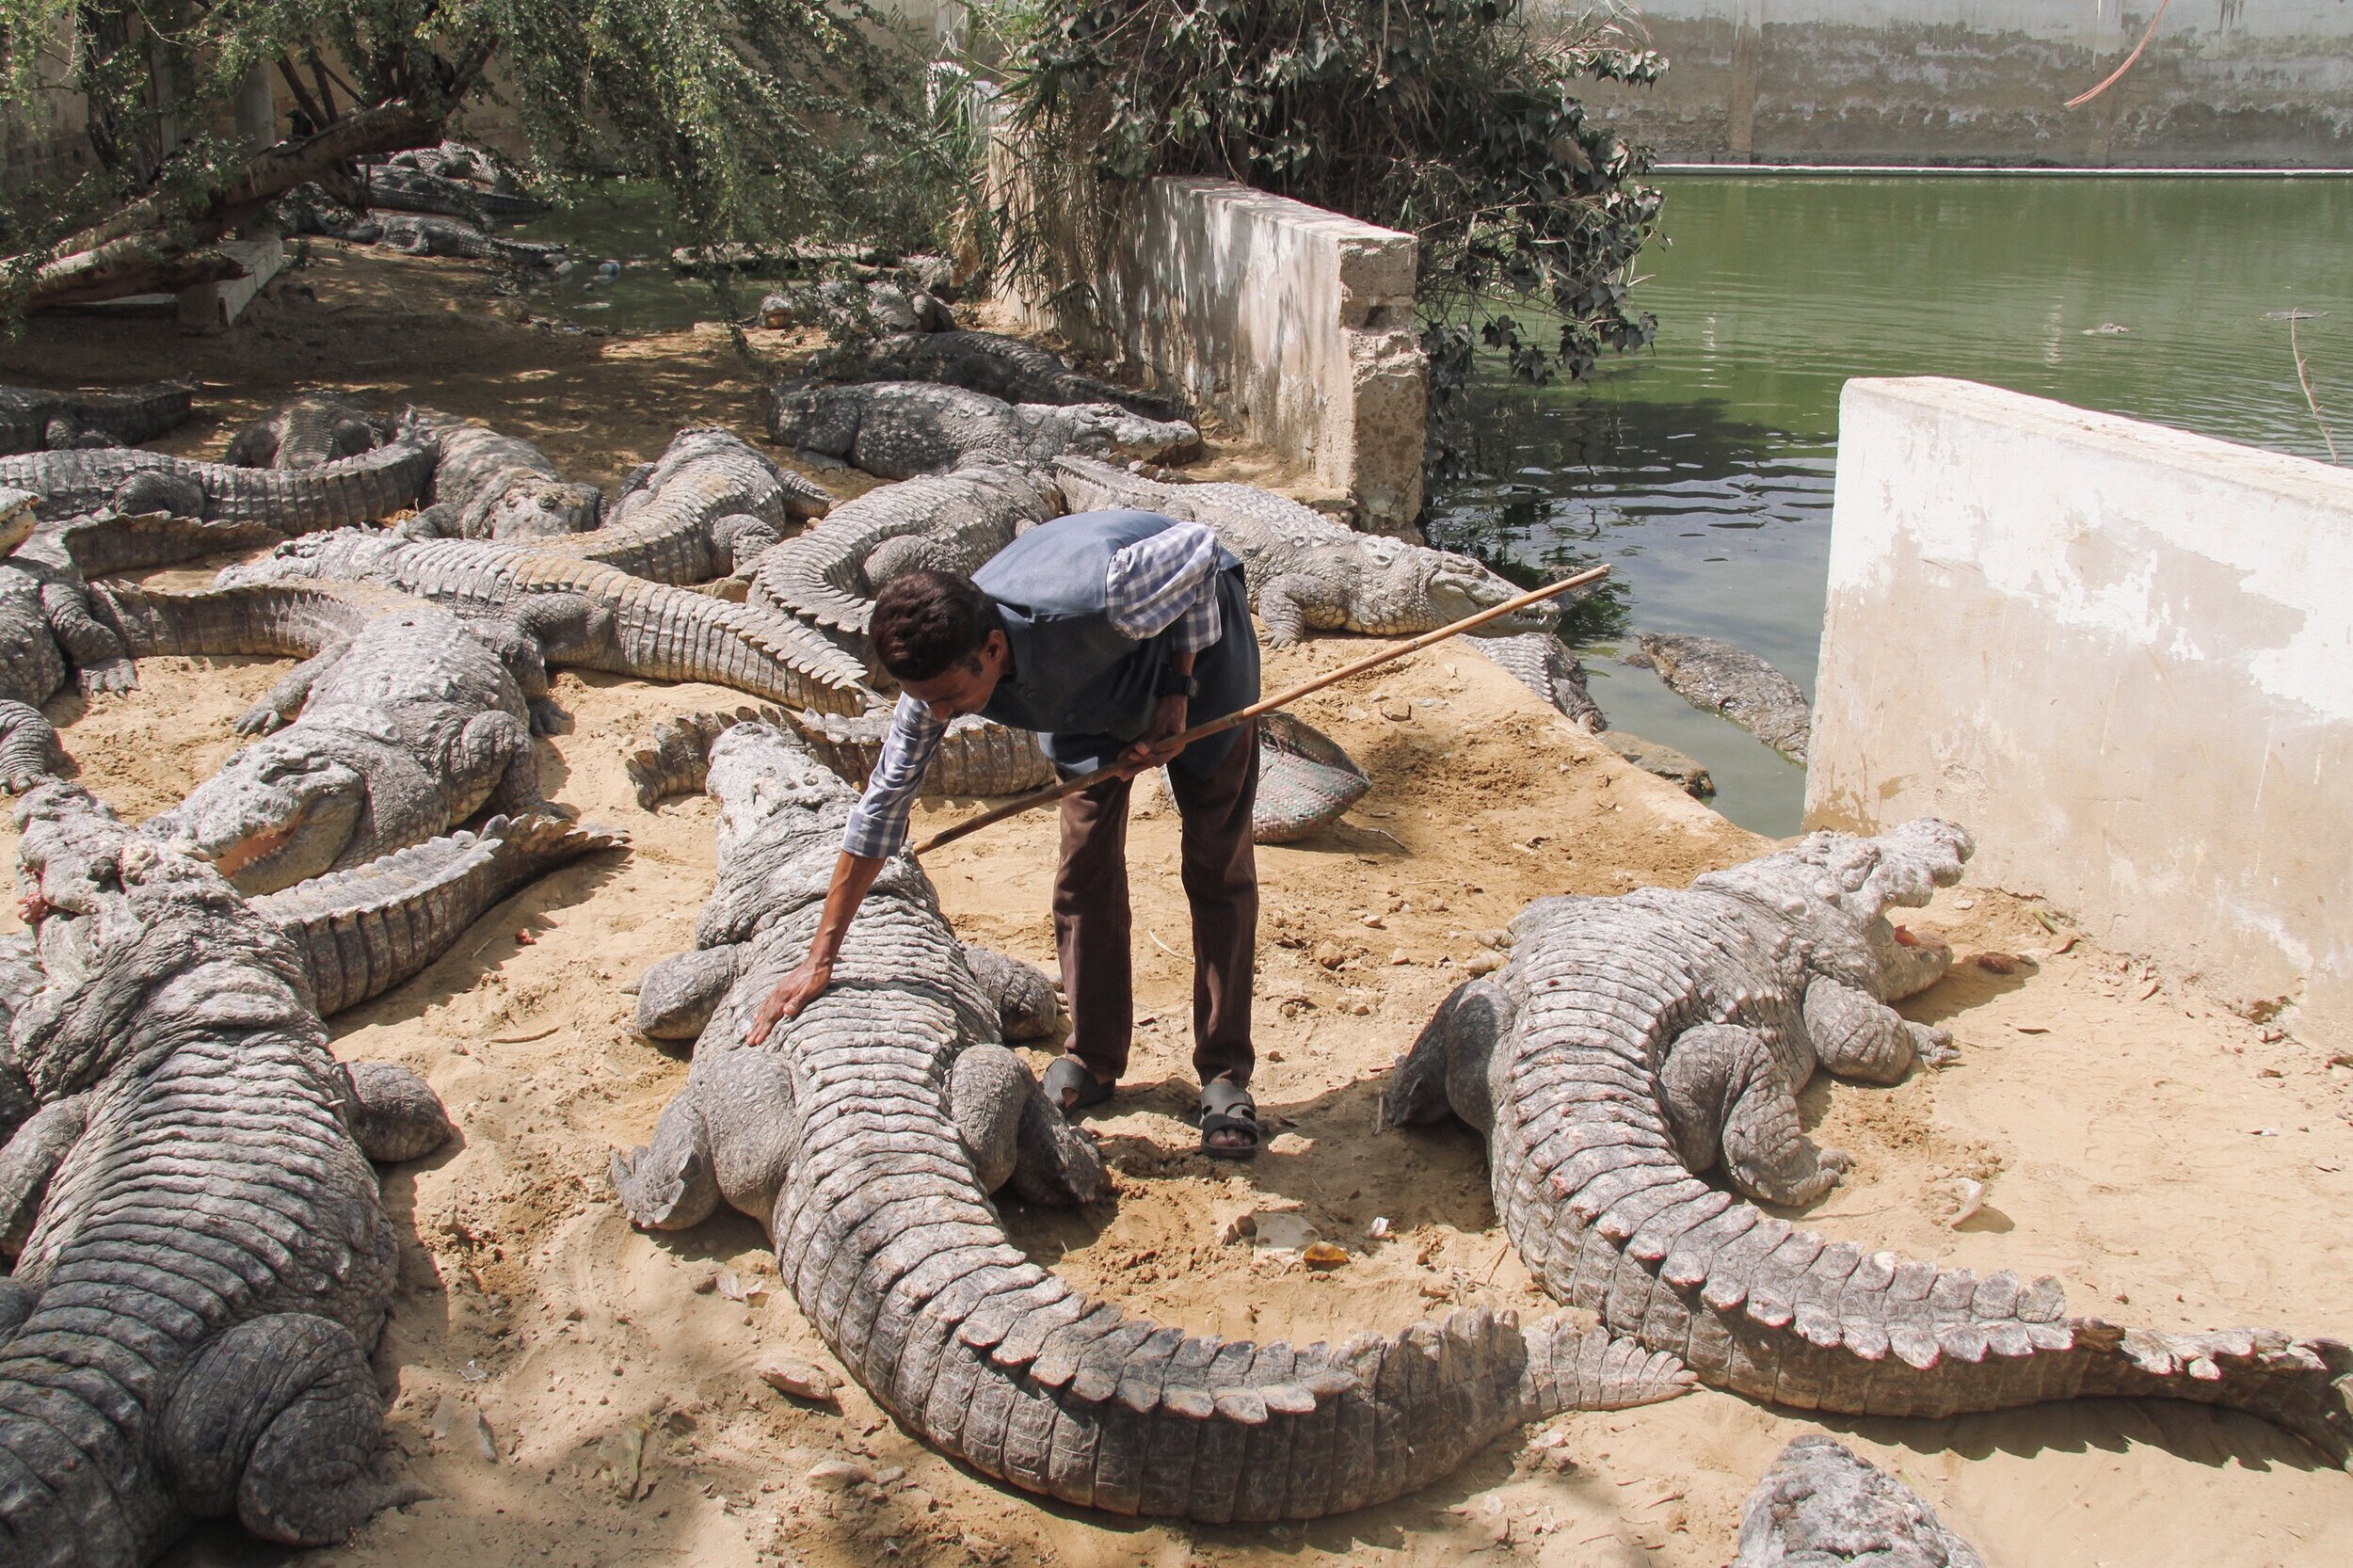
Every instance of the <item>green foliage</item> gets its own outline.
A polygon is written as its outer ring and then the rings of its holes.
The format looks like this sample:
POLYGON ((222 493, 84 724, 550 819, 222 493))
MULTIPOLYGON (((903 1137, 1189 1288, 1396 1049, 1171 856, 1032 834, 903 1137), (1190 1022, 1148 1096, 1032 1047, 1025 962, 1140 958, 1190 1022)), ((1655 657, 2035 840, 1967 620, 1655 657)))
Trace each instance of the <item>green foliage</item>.
POLYGON ((312 129, 384 104, 416 104, 438 124, 491 92, 510 103, 530 141, 533 174, 552 184, 620 173, 652 178, 670 195, 682 233, 696 243, 885 235, 883 229, 928 229, 951 176, 920 102, 920 57, 860 0, 0 0, 0 109, 18 117, 61 79, 88 96, 88 129, 104 167, 71 187, 24 193, 7 221, 12 248, 36 251, 124 201, 164 191, 172 211, 200 216, 245 152, 234 145, 232 104, 250 67, 268 68, 312 129))
POLYGON ((1007 0, 984 15, 1000 42, 1008 126, 1034 200, 998 207, 1000 250, 1030 286, 1068 300, 1084 288, 1128 191, 1150 175, 1214 173, 1419 236, 1419 302, 1438 401, 1455 408, 1478 345, 1500 352, 1513 373, 1529 380, 1590 374, 1602 352, 1647 344, 1657 324, 1628 306, 1632 262, 1657 223, 1660 196, 1640 183, 1648 156, 1588 118, 1577 91, 1588 81, 1652 82, 1665 67, 1609 11, 1574 18, 1548 34, 1530 23, 1519 0, 1007 0))

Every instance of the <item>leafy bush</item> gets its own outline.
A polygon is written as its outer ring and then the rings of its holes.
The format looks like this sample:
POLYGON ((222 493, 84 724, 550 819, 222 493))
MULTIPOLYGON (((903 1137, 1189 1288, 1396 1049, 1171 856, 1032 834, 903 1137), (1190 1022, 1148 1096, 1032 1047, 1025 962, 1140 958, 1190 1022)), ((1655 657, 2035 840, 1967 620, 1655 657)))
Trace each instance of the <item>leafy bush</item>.
POLYGON ((1027 289, 1079 305, 1136 183, 1168 173, 1221 175, 1419 236, 1419 303, 1436 408, 1456 407, 1478 345, 1499 351, 1512 373, 1529 380, 1590 374, 1602 352, 1647 344, 1657 323, 1629 306, 1633 261, 1656 226, 1661 197, 1641 183, 1648 154, 1588 118, 1577 89, 1590 80, 1651 83, 1665 67, 1612 8, 1539 28, 1518 0, 1003 0, 982 18, 996 45, 1010 147, 1023 167, 1021 200, 999 191, 993 210, 998 254, 1027 289))

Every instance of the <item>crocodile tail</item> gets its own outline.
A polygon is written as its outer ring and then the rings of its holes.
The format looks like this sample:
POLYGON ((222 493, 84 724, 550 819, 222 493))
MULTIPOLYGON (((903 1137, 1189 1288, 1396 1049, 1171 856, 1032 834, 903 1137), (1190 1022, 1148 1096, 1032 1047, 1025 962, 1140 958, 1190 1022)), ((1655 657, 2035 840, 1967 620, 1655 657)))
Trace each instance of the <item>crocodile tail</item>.
POLYGON ((261 523, 291 536, 378 521, 415 505, 430 479, 438 457, 438 445, 428 437, 410 433, 359 456, 306 469, 245 470, 212 464, 199 465, 207 496, 206 516, 210 520, 261 523))
POLYGON ((0 699, 0 789, 11 794, 21 793, 43 778, 62 774, 67 760, 54 728, 37 709, 16 700, 0 699))
POLYGON ((188 421, 193 415, 194 382, 172 380, 140 385, 117 392, 88 395, 81 399, 85 420, 120 443, 133 446, 160 436, 188 421))
POLYGON ((248 902, 290 937, 307 965, 322 1016, 376 998, 421 972, 447 952, 470 925, 522 885, 587 854, 627 845, 627 835, 546 814, 519 818, 492 817, 476 832, 452 833, 248 902))
POLYGON ((757 607, 805 619, 823 627, 864 635, 870 625, 872 603, 860 580, 861 544, 872 542, 850 536, 847 530, 831 524, 795 536, 762 552, 750 577, 748 602, 757 607))
POLYGON ((1279 712, 1263 715, 1257 721, 1261 774, 1253 808, 1253 840, 1260 844, 1289 842, 1306 838, 1334 823, 1369 792, 1372 780, 1336 741, 1292 715, 1279 712))
POLYGON ((750 722, 783 723, 783 716, 778 710, 745 706, 729 712, 700 711, 659 721, 645 744, 632 749, 624 765, 640 807, 650 810, 665 799, 702 792, 707 779, 711 747, 724 731, 737 724, 750 722))
POLYGON ((700 681, 728 686, 766 700, 840 712, 860 712, 869 702, 862 664, 789 617, 667 585, 646 584, 631 590, 641 613, 616 615, 616 652, 629 664, 625 672, 651 679, 700 681))
POLYGON ((1556 1299, 1598 1315, 1603 1326, 1688 1365, 1702 1383, 1786 1406, 1852 1415, 1944 1416, 2094 1395, 2167 1397, 2244 1409, 2297 1432, 2342 1466, 2353 1458, 2353 1352, 2343 1344, 2264 1331, 2180 1336, 2120 1330, 2096 1320, 2069 1319, 2058 1281, 1935 1266, 1800 1228, 1695 1177, 1678 1161, 1652 1064, 1670 1032, 1665 1004, 1645 1012, 1622 999, 1681 996, 1680 960, 1597 935, 1587 943, 1552 942, 1516 958, 1529 987, 1515 1036, 1564 1042, 1555 1048, 1523 1047, 1495 1064, 1497 1121, 1491 1143, 1497 1211, 1534 1275, 1556 1299))
POLYGON ((184 592, 100 581, 88 587, 93 614, 115 630, 131 657, 241 655, 306 658, 333 642, 352 635, 375 614, 404 601, 401 596, 355 584, 309 583, 258 584, 184 592))
MULTIPOLYGON (((1053 777, 1053 768, 1030 731, 1006 727, 974 714, 952 721, 918 790, 921 798, 970 799, 1010 795, 1043 787, 1053 777)), ((863 787, 880 760, 890 725, 889 711, 872 712, 852 717, 804 711, 792 717, 792 726, 813 755, 842 779, 863 787)))
MULTIPOLYGON (((1531 1339, 1506 1315, 1464 1308, 1395 1333, 1296 1348, 1193 1335, 1086 1296, 1008 1244, 947 1115, 909 1116, 904 1082, 936 1075, 939 1061, 919 1043, 878 1027, 835 1032, 807 1061, 817 1080, 845 1086, 805 1130, 772 1220, 775 1247, 799 1304, 852 1373, 902 1424, 932 1446, 1009 1483, 1084 1508, 1217 1523, 1317 1517, 1374 1504, 1427 1485, 1524 1420, 1585 1400, 1629 1404, 1679 1392, 1671 1369, 1632 1349, 1587 1354, 1549 1320, 1531 1339), (887 1171, 876 1170, 873 1155, 891 1150, 887 1171)), ((900 972, 920 972, 924 955, 908 952, 900 972)))

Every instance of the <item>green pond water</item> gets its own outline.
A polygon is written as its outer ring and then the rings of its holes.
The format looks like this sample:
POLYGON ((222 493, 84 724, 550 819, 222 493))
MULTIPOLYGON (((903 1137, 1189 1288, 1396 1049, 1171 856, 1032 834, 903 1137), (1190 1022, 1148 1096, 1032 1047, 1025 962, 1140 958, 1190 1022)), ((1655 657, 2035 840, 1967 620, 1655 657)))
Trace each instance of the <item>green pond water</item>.
MULTIPOLYGON (((1436 490, 1425 521, 1433 542, 1472 552, 1528 581, 1601 561, 1614 566, 1612 583, 1569 627, 1611 723, 1696 756, 1715 776, 1718 809, 1757 831, 1785 836, 1801 824, 1803 772, 1727 723, 1691 709, 1649 673, 1616 662, 1631 629, 1706 632, 1761 653, 1812 695, 1824 596, 1839 389, 1851 376, 1950 375, 2316 458, 2328 454, 2295 372, 2285 311, 2315 312, 2297 325, 2315 396, 2353 459, 2353 179, 1667 176, 1663 239, 1643 255, 1638 297, 1660 321, 1655 347, 1606 362, 1593 381, 1533 389, 1495 375, 1475 387, 1479 476, 1436 490)), ((620 329, 680 327, 715 314, 711 291, 670 271, 663 208, 648 193, 624 187, 515 231, 575 246, 581 264, 529 296, 542 314, 620 329), (596 280, 598 262, 624 263, 617 279, 596 280)), ((747 311, 762 286, 746 279, 738 290, 747 311)))
POLYGON ((1690 708, 1648 672, 1615 661, 1630 629, 1705 632, 1763 654, 1812 695, 1824 600, 1839 390, 1852 376, 1952 376, 2319 459, 2329 455, 2297 379, 2284 311, 2328 312, 2296 324, 2316 399, 2353 459, 2353 181, 2228 178, 1869 178, 1663 176, 1665 241, 1644 253, 1639 297, 1660 320, 1656 346, 1606 364, 1592 382, 1532 389, 1497 376, 1475 388, 1480 476, 1436 492, 1425 521, 1433 541, 1480 555, 1529 581, 1602 561, 1615 568, 1606 597, 1586 606, 1567 633, 1583 650, 1593 694, 1613 724, 1694 755, 1714 773, 1718 809, 1756 831, 1784 836, 1800 827, 1804 774, 1734 727, 1690 708))

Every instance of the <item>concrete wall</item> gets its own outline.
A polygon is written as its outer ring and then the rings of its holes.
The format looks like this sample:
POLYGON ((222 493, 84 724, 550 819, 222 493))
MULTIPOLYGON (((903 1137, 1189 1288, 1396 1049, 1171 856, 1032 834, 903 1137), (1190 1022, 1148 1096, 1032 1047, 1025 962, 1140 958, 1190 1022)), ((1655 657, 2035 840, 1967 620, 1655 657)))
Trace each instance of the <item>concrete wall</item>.
POLYGON ((2254 1012, 2289 1007, 2286 1022, 2305 1038, 2353 1046, 2353 856, 2345 848, 2353 779, 2353 472, 1953 379, 1850 380, 1842 402, 1828 600, 1808 783, 1808 825, 1867 829, 1926 812, 1956 818, 1979 835, 1970 879, 2047 897, 2106 944, 2150 955, 2254 1012))
MULTIPOLYGON (((2147 28, 2155 0, 1643 0, 1640 19, 1672 66, 1655 89, 1596 86, 1587 95, 1599 113, 1666 159, 1681 161, 2025 163, 2103 166, 2353 166, 2353 4, 2339 0, 2197 0, 2170 7, 2148 50, 2116 87, 2078 110, 2062 106, 2120 65, 2147 28)), ((1570 0, 1538 0, 1557 16, 1576 14, 1570 0)))
POLYGON ((1088 352, 1130 361, 1150 379, 1221 415, 1247 435, 1310 467, 1321 484, 1354 502, 1364 526, 1388 532, 1409 527, 1420 510, 1427 373, 1413 312, 1417 249, 1415 238, 1221 179, 1173 176, 1149 182, 1098 282, 1091 319, 1017 301, 1028 327, 1060 331, 1088 352))

